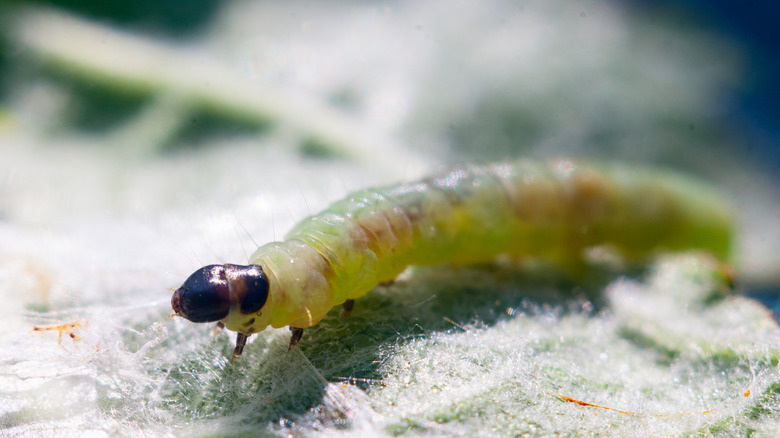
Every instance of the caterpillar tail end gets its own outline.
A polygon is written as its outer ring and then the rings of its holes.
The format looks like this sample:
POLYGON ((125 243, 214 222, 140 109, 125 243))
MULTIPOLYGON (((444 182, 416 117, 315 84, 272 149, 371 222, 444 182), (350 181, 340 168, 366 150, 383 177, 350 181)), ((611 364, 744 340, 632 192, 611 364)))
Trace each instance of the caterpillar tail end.
POLYGON ((290 329, 292 333, 289 344, 288 351, 292 350, 298 343, 300 340, 303 334, 303 328, 299 328, 290 326, 290 329))

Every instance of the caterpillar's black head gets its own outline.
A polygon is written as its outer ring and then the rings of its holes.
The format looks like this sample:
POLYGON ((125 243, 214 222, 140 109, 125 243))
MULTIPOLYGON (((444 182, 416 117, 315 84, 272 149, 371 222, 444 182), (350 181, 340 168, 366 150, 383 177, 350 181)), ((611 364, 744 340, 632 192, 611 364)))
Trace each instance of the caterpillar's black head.
POLYGON ((209 265, 195 271, 172 296, 171 303, 173 309, 176 314, 193 322, 209 322, 221 320, 227 316, 234 303, 238 305, 241 312, 246 314, 260 310, 267 301, 269 286, 268 280, 260 265, 238 265, 226 264, 224 265, 209 265))

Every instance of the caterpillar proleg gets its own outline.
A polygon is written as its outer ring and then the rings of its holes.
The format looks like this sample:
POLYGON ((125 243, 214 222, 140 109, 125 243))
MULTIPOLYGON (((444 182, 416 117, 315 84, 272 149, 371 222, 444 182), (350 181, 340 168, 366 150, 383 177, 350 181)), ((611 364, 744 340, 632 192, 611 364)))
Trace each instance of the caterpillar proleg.
POLYGON ((660 252, 692 249, 705 250, 724 262, 728 258, 732 240, 732 218, 727 204, 711 188, 688 177, 664 171, 616 165, 600 165, 567 160, 543 162, 519 161, 479 166, 462 166, 413 182, 355 192, 296 225, 281 242, 272 242, 258 248, 246 265, 210 265, 195 271, 173 295, 171 303, 176 314, 194 322, 216 321, 239 334, 233 360, 240 355, 247 337, 270 326, 277 328, 288 325, 293 331, 290 349, 299 341, 304 329, 318 323, 333 306, 344 304, 346 308, 381 282, 389 282, 410 265, 462 264, 488 262, 500 255, 543 258, 551 261, 580 259, 588 248, 606 246, 630 263, 638 263, 660 252))

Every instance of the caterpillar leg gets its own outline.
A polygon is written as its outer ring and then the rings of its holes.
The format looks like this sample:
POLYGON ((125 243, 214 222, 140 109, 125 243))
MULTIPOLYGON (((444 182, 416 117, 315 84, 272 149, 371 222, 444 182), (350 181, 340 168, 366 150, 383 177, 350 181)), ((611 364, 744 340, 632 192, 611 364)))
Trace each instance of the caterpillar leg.
POLYGON ((212 337, 216 337, 218 335, 221 330, 225 328, 224 324, 220 321, 221 322, 217 322, 217 323, 212 334, 212 337))
POLYGON ((737 287, 737 282, 736 273, 734 267, 726 263, 718 263, 716 271, 720 276, 724 284, 730 293, 731 292, 735 291, 737 287))
POLYGON ((232 365, 242 353, 244 347, 247 341, 248 336, 242 333, 237 333, 236 344, 231 361, 232 365))
POLYGON ((342 306, 343 308, 342 317, 347 317, 353 309, 354 305, 354 301, 353 299, 349 299, 344 302, 342 306))
POLYGON ((299 328, 290 326, 290 329, 292 333, 289 345, 288 351, 292 350, 298 343, 300 340, 303 334, 303 328, 299 328))

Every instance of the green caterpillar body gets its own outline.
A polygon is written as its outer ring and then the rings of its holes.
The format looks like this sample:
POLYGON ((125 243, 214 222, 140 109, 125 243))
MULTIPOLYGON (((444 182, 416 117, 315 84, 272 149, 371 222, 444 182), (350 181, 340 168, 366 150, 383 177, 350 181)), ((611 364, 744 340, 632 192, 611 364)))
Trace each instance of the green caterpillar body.
POLYGON ((282 241, 262 245, 250 258, 250 264, 259 266, 267 278, 267 299, 259 310, 245 311, 233 298, 222 324, 246 336, 270 327, 308 327, 320 321, 332 307, 363 296, 379 283, 391 280, 410 265, 461 264, 486 262, 504 254, 516 257, 538 257, 563 263, 580 259, 587 248, 606 245, 629 262, 638 262, 659 252, 698 248, 726 261, 732 244, 732 218, 727 204, 709 187, 686 177, 667 172, 614 165, 595 165, 567 160, 544 162, 519 161, 481 166, 458 167, 418 181, 357 192, 299 223, 282 241))

